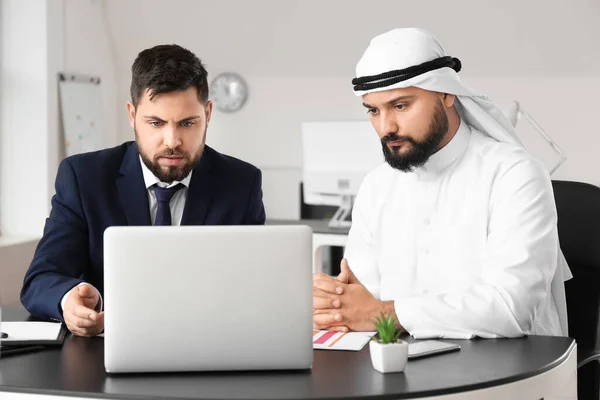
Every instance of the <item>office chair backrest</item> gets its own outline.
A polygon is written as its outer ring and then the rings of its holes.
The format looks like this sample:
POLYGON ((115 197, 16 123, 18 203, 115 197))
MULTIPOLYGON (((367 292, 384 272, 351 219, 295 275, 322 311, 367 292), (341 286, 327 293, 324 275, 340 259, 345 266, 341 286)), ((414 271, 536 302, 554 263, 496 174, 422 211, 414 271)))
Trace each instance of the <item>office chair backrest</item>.
POLYGON ((599 334, 600 322, 600 188, 586 183, 566 181, 552 181, 558 216, 558 231, 561 248, 572 272, 573 278, 565 283, 566 296, 569 322, 569 335, 577 340, 579 347, 591 350, 600 348, 599 334))
POLYGON ((305 203, 304 198, 303 188, 303 184, 301 181, 299 190, 300 194, 300 219, 325 219, 329 220, 334 215, 338 208, 338 206, 324 205, 313 205, 305 203))

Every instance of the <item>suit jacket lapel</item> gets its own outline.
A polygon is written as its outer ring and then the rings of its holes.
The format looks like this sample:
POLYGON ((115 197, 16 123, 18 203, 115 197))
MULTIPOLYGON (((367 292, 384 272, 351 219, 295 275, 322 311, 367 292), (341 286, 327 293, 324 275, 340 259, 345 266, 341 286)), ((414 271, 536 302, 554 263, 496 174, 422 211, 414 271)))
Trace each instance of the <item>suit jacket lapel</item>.
POLYGON ((120 201, 122 205, 129 224, 133 226, 140 225, 151 225, 148 198, 141 167, 136 144, 134 143, 128 149, 121 165, 120 172, 122 176, 118 178, 116 182, 120 201))
POLYGON ((181 223, 181 225, 204 225, 209 208, 210 208, 213 196, 216 189, 216 178, 212 170, 214 162, 214 150, 206 146, 204 152, 200 161, 194 170, 191 178, 181 223))

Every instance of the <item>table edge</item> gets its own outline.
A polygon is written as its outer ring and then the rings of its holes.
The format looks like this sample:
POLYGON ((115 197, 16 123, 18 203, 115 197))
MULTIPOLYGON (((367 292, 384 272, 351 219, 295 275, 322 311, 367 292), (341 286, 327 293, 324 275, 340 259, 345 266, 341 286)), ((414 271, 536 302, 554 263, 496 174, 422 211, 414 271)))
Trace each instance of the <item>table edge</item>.
MULTIPOLYGON (((375 399, 380 400, 386 400, 416 398, 423 398, 437 396, 449 395, 480 390, 510 384, 540 375, 557 367, 564 363, 577 345, 576 341, 571 337, 572 342, 563 354, 558 358, 552 362, 541 368, 527 373, 523 373, 513 376, 485 382, 444 389, 436 389, 409 394, 386 394, 371 396, 357 396, 343 397, 344 399, 355 400, 375 399)), ((71 391, 34 389, 2 385, 0 388, 0 392, 42 395, 62 396, 76 398, 88 398, 92 399, 99 398, 105 399, 144 400, 151 400, 168 399, 168 398, 149 395, 115 394, 108 394, 104 392, 75 392, 71 391)), ((314 398, 320 400, 328 400, 343 399, 339 397, 320 397, 314 398)), ((288 400, 302 400, 307 398, 301 397, 288 398, 288 400)), ((223 400, 220 398, 207 398, 201 400, 223 400)), ((191 400, 195 398, 186 397, 181 399, 191 400)))

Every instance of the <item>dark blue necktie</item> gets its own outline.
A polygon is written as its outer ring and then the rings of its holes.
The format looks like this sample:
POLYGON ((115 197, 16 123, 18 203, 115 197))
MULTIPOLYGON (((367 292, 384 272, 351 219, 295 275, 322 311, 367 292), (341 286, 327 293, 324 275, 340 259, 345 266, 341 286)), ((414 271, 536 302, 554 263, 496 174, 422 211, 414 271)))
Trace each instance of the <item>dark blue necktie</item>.
POLYGON ((169 188, 162 188, 154 184, 154 191, 158 204, 157 212, 155 220, 155 226, 172 226, 172 221, 170 207, 170 202, 175 193, 183 187, 185 186, 181 183, 169 188))

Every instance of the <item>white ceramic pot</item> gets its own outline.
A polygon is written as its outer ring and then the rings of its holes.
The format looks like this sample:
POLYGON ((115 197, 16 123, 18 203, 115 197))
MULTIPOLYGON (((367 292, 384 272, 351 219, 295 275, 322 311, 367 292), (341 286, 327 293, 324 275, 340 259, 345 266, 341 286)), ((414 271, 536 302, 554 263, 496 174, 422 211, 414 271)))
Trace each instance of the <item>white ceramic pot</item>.
POLYGON ((373 368, 382 373, 386 373, 403 372, 405 369, 408 357, 408 343, 404 341, 399 341, 392 344, 382 344, 372 339, 369 344, 371 357, 373 368))

